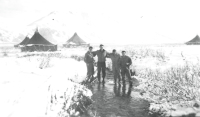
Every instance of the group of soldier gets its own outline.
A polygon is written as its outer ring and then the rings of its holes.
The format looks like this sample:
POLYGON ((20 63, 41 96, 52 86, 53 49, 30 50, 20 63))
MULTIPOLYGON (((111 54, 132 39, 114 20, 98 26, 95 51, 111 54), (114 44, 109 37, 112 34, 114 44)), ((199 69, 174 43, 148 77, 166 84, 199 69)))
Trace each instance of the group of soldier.
POLYGON ((119 85, 121 82, 121 80, 124 85, 125 83, 125 76, 127 76, 129 83, 132 87, 131 75, 130 70, 130 66, 132 63, 132 61, 130 57, 126 55, 126 51, 122 51, 122 55, 119 54, 116 50, 117 49, 113 49, 112 53, 107 52, 104 48, 104 45, 101 44, 99 47, 100 47, 100 49, 96 51, 93 51, 93 47, 91 45, 85 55, 84 60, 87 66, 87 78, 90 79, 94 78, 94 65, 95 61, 94 58, 96 55, 98 59, 97 64, 97 74, 98 82, 101 83, 101 75, 102 77, 102 81, 103 85, 105 83, 106 71, 106 58, 110 58, 112 61, 112 69, 114 76, 114 81, 115 85, 118 81, 119 85))

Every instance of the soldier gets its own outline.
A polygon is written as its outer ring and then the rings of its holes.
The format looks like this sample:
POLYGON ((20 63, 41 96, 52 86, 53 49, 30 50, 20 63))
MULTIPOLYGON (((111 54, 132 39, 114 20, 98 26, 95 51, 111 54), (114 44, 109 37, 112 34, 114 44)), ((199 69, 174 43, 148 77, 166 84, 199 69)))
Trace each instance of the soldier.
POLYGON ((120 64, 119 66, 120 62, 120 54, 117 53, 115 49, 113 49, 113 51, 110 55, 109 53, 107 57, 110 58, 111 58, 112 62, 112 69, 114 76, 114 82, 116 85, 117 78, 118 80, 119 84, 121 79, 120 78, 120 64))
POLYGON ((125 75, 128 77, 129 83, 132 87, 131 77, 130 70, 130 66, 132 63, 132 61, 130 57, 126 55, 126 51, 122 51, 122 55, 120 59, 120 64, 122 79, 124 86, 125 84, 125 75))
POLYGON ((105 83, 106 69, 106 60, 107 52, 103 47, 105 46, 101 44, 100 46, 100 50, 95 51, 93 52, 96 56, 97 54, 98 59, 97 66, 98 71, 97 75, 99 83, 101 82, 100 76, 101 71, 102 72, 102 76, 103 80, 102 82, 105 83))
POLYGON ((94 63, 95 61, 93 57, 94 57, 93 52, 92 54, 93 47, 90 46, 89 49, 85 55, 84 60, 85 64, 86 62, 87 70, 87 76, 89 79, 93 78, 94 72, 94 63))

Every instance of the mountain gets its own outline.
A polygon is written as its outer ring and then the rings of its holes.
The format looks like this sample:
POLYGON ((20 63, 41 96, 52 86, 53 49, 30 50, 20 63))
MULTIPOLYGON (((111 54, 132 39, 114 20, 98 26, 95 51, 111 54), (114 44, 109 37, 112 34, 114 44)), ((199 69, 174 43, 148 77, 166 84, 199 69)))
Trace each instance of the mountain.
POLYGON ((25 35, 16 31, 13 31, 0 28, 0 43, 17 43, 24 39, 25 37, 25 35))
POLYGON ((8 32, 2 29, 0 29, 0 42, 7 42, 11 39, 8 38, 10 35, 8 32))
POLYGON ((31 38, 35 31, 37 27, 39 32, 39 33, 49 41, 52 43, 57 44, 64 44, 69 38, 73 36, 74 32, 78 34, 80 38, 89 43, 115 43, 115 42, 120 41, 117 39, 129 39, 128 33, 124 31, 124 27, 123 22, 121 23, 117 22, 115 18, 112 17, 112 14, 94 13, 79 12, 71 11, 54 11, 47 15, 35 21, 34 21, 28 25, 22 30, 18 31, 10 32, 7 35, 6 33, 1 37, 4 37, 4 41, 18 43, 20 42, 27 36, 31 38), (115 41, 113 42, 113 38, 115 41))
POLYGON ((147 18, 143 17, 142 19, 135 16, 135 14, 128 14, 123 12, 114 14, 112 12, 100 13, 91 12, 89 13, 85 12, 65 11, 55 11, 50 13, 45 16, 40 18, 37 20, 32 22, 28 25, 22 30, 12 31, 5 31, 0 29, 0 42, 11 42, 18 43, 22 41, 27 35, 31 37, 38 26, 39 33, 53 44, 64 44, 71 37, 72 37, 75 32, 85 41, 89 43, 102 43, 107 44, 105 43, 118 44, 135 44, 158 43, 169 43, 173 42, 178 43, 175 38, 171 38, 174 33, 166 33, 167 37, 163 34, 164 30, 159 31, 161 25, 156 27, 152 21, 147 18))
MULTIPOLYGON (((75 32, 84 40, 87 42, 97 42, 95 41, 100 39, 99 38, 96 34, 94 28, 95 24, 97 20, 94 20, 94 16, 90 16, 89 14, 81 12, 75 12, 70 11, 66 12, 52 12, 46 16, 43 17, 29 24, 26 29, 25 28, 21 35, 26 35, 26 34, 30 37, 31 37, 36 29, 37 27, 38 29, 40 34, 52 43, 58 44, 62 44, 66 42, 75 32)), ((99 16, 95 18, 99 20, 100 19, 99 16)), ((15 40, 12 41, 16 41, 16 38, 15 40)))
POLYGON ((25 36, 23 34, 12 32, 14 31, 9 31, 2 29, 0 29, 0 43, 5 43, 3 42, 9 43, 14 42, 15 43, 21 41, 23 39, 24 39, 25 36))

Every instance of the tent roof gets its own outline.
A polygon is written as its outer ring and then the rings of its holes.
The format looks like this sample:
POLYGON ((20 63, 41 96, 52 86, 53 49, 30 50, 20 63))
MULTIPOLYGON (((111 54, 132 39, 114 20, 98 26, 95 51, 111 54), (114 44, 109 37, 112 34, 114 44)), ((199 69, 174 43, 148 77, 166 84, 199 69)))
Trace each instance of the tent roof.
POLYGON ((77 34, 78 33, 74 33, 74 35, 66 42, 68 43, 72 42, 76 44, 85 44, 86 42, 80 38, 77 34))
POLYGON ((20 43, 17 45, 26 45, 29 41, 30 40, 29 37, 26 36, 24 40, 20 43))
POLYGON ((38 30, 37 29, 36 31, 27 44, 27 45, 30 44, 37 45, 35 44, 40 45, 55 45, 46 40, 43 36, 39 34, 38 30))
POLYGON ((193 39, 185 43, 200 43, 200 38, 197 34, 193 39))

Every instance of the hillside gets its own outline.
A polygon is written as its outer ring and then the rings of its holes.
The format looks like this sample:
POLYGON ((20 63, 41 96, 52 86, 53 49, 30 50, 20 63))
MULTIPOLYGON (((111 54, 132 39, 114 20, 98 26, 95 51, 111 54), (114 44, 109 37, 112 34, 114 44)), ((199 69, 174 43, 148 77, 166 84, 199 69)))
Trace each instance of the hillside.
MULTIPOLYGON (((38 27, 38 29, 41 35, 45 37, 47 40, 53 43, 58 44, 65 43, 75 32, 84 40, 90 43, 93 43, 98 41, 96 40, 101 40, 100 34, 98 30, 103 30, 100 28, 105 26, 102 25, 102 24, 106 25, 105 21, 106 22, 114 22, 107 17, 102 15, 90 15, 86 13, 80 12, 70 12, 72 11, 64 12, 58 12, 54 11, 56 12, 52 12, 46 16, 43 17, 29 24, 26 29, 25 28, 21 35, 27 35, 30 37, 32 36, 36 28, 38 27), (99 27, 100 26, 101 24, 101 27, 99 27), (98 31, 98 35, 97 33, 98 31)), ((20 41, 22 40, 13 39, 12 41, 17 42, 15 41, 20 41)))
POLYGON ((3 35, 4 41, 18 43, 22 41, 27 34, 30 38, 38 26, 39 33, 52 43, 57 44, 62 44, 66 42, 75 32, 84 40, 89 43, 102 43, 107 44, 105 43, 116 44, 134 44, 138 43, 142 44, 155 43, 155 44, 162 43, 174 43, 170 41, 162 41, 165 40, 169 40, 169 38, 148 29, 144 28, 145 24, 136 17, 131 18, 134 20, 128 19, 126 23, 121 19, 126 19, 126 17, 114 16, 110 13, 105 14, 103 13, 88 13, 84 12, 66 11, 54 11, 42 17, 37 20, 32 22, 28 25, 21 31, 14 31, 14 33, 10 35, 3 35), (153 42, 149 41, 153 39, 153 42))

